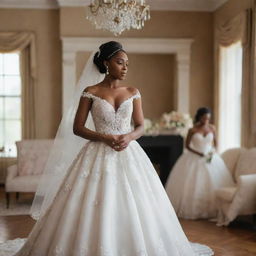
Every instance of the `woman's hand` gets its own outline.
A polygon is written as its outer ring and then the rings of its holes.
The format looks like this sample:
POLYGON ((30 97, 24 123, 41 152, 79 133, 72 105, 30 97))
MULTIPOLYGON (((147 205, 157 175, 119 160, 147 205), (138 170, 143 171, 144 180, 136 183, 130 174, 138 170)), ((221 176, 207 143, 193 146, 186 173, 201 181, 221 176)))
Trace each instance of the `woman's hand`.
POLYGON ((125 134, 121 135, 104 135, 102 141, 112 148, 116 151, 121 151, 125 149, 129 144, 131 140, 132 140, 130 135, 128 134, 125 134))
POLYGON ((205 157, 205 154, 198 152, 197 153, 198 155, 202 157, 205 157))
POLYGON ((201 157, 205 157, 205 154, 195 150, 191 149, 190 150, 190 151, 197 155, 201 157))
POLYGON ((119 147, 117 151, 120 151, 125 149, 129 144, 132 139, 130 135, 128 134, 122 134, 124 135, 119 135, 118 140, 118 145, 119 147))
POLYGON ((116 150, 118 143, 119 136, 118 135, 114 135, 108 134, 110 135, 103 135, 102 140, 103 142, 115 150, 116 150))
POLYGON ((192 147, 187 147, 188 150, 193 153, 201 157, 205 157, 205 154, 197 151, 191 148, 192 147))

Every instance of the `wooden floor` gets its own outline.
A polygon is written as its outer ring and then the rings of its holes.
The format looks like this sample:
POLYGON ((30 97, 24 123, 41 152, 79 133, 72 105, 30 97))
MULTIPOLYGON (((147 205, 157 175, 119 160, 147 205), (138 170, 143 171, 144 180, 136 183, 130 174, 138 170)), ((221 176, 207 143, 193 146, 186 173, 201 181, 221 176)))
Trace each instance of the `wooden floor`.
MULTIPOLYGON (((211 247, 214 251, 216 256, 251 256, 256 255, 256 232, 249 227, 246 226, 239 223, 235 223, 228 227, 223 227, 221 228, 216 226, 215 223, 206 221, 193 221, 181 220, 181 223, 184 230, 190 241, 195 242, 202 243, 207 245, 211 247)), ((19 237, 23 238, 27 236, 33 227, 35 221, 29 216, 8 216, 6 217, 0 217, 0 242, 19 237)), ((3 192, 2 194, 0 190, 0 197, 3 197, 3 192)))
POLYGON ((228 227, 217 227, 214 222, 204 221, 190 221, 180 220, 184 230, 190 241, 194 242, 198 242, 210 246, 214 251, 216 256, 251 256, 256 255, 256 232, 242 223, 235 223, 228 227))

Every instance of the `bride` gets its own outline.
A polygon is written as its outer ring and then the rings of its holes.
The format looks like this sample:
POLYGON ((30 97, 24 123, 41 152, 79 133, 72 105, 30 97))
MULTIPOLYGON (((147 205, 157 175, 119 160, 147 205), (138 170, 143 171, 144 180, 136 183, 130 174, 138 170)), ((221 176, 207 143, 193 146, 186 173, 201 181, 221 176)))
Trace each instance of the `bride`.
POLYGON ((211 111, 207 108, 199 108, 195 117, 195 126, 189 130, 186 142, 186 150, 176 163, 169 176, 165 187, 168 195, 176 212, 179 217, 188 219, 211 218, 215 218, 217 215, 217 207, 215 199, 215 190, 220 187, 234 186, 232 177, 224 162, 218 154, 213 151, 217 144, 215 128, 210 122, 211 116, 211 111))
POLYGON ((77 87, 72 105, 63 118, 49 159, 32 206, 32 215, 37 221, 27 239, 20 239, 10 240, 0 246, 1 251, 9 251, 3 255, 30 256, 176 256, 213 255, 212 250, 206 246, 198 244, 189 243, 181 227, 166 193, 157 174, 145 153, 136 141, 143 133, 143 116, 140 92, 136 88, 121 86, 119 82, 125 79, 128 69, 128 58, 126 53, 118 42, 111 41, 101 45, 98 52, 90 59, 77 87), (104 79, 91 86, 87 86, 93 81, 88 78, 100 73, 104 73, 104 79), (87 123, 91 113, 95 128, 87 123), (80 99, 78 107, 75 103, 76 99, 80 99))

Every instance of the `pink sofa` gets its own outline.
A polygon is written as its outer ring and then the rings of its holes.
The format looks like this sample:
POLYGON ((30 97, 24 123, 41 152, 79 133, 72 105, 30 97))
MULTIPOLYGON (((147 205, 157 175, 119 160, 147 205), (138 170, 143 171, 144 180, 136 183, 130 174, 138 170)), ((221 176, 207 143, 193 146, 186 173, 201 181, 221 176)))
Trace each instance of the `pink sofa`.
POLYGON ((36 192, 37 187, 42 173, 46 163, 50 150, 53 143, 53 139, 47 139, 41 140, 24 140, 16 142, 17 150, 17 164, 8 167, 7 171, 7 175, 5 184, 6 200, 7 208, 9 207, 10 197, 10 193, 16 192, 16 198, 17 200, 20 192, 36 192))

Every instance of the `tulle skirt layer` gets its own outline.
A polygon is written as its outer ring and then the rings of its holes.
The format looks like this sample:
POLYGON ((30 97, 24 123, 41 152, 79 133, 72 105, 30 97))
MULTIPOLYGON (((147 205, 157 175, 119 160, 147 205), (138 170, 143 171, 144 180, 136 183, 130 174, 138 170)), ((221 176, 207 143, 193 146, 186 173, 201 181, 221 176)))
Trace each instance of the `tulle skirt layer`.
POLYGON ((115 151, 103 143, 97 142, 89 142, 80 152, 70 168, 53 202, 44 215, 35 225, 27 240, 17 240, 22 248, 14 255, 18 256, 123 256, 191 256, 200 254, 193 251, 201 250, 200 255, 212 255, 212 251, 207 247, 195 244, 191 245, 184 234, 171 204, 157 174, 147 156, 136 141, 132 141, 126 149, 120 152, 115 151))
POLYGON ((186 151, 177 161, 169 176, 165 187, 167 193, 176 212, 179 217, 188 219, 215 218, 217 215, 217 207, 215 197, 215 189, 225 186, 234 186, 234 184, 231 175, 224 162, 217 153, 213 155, 211 162, 207 162, 206 158, 197 155, 188 151, 186 151))

